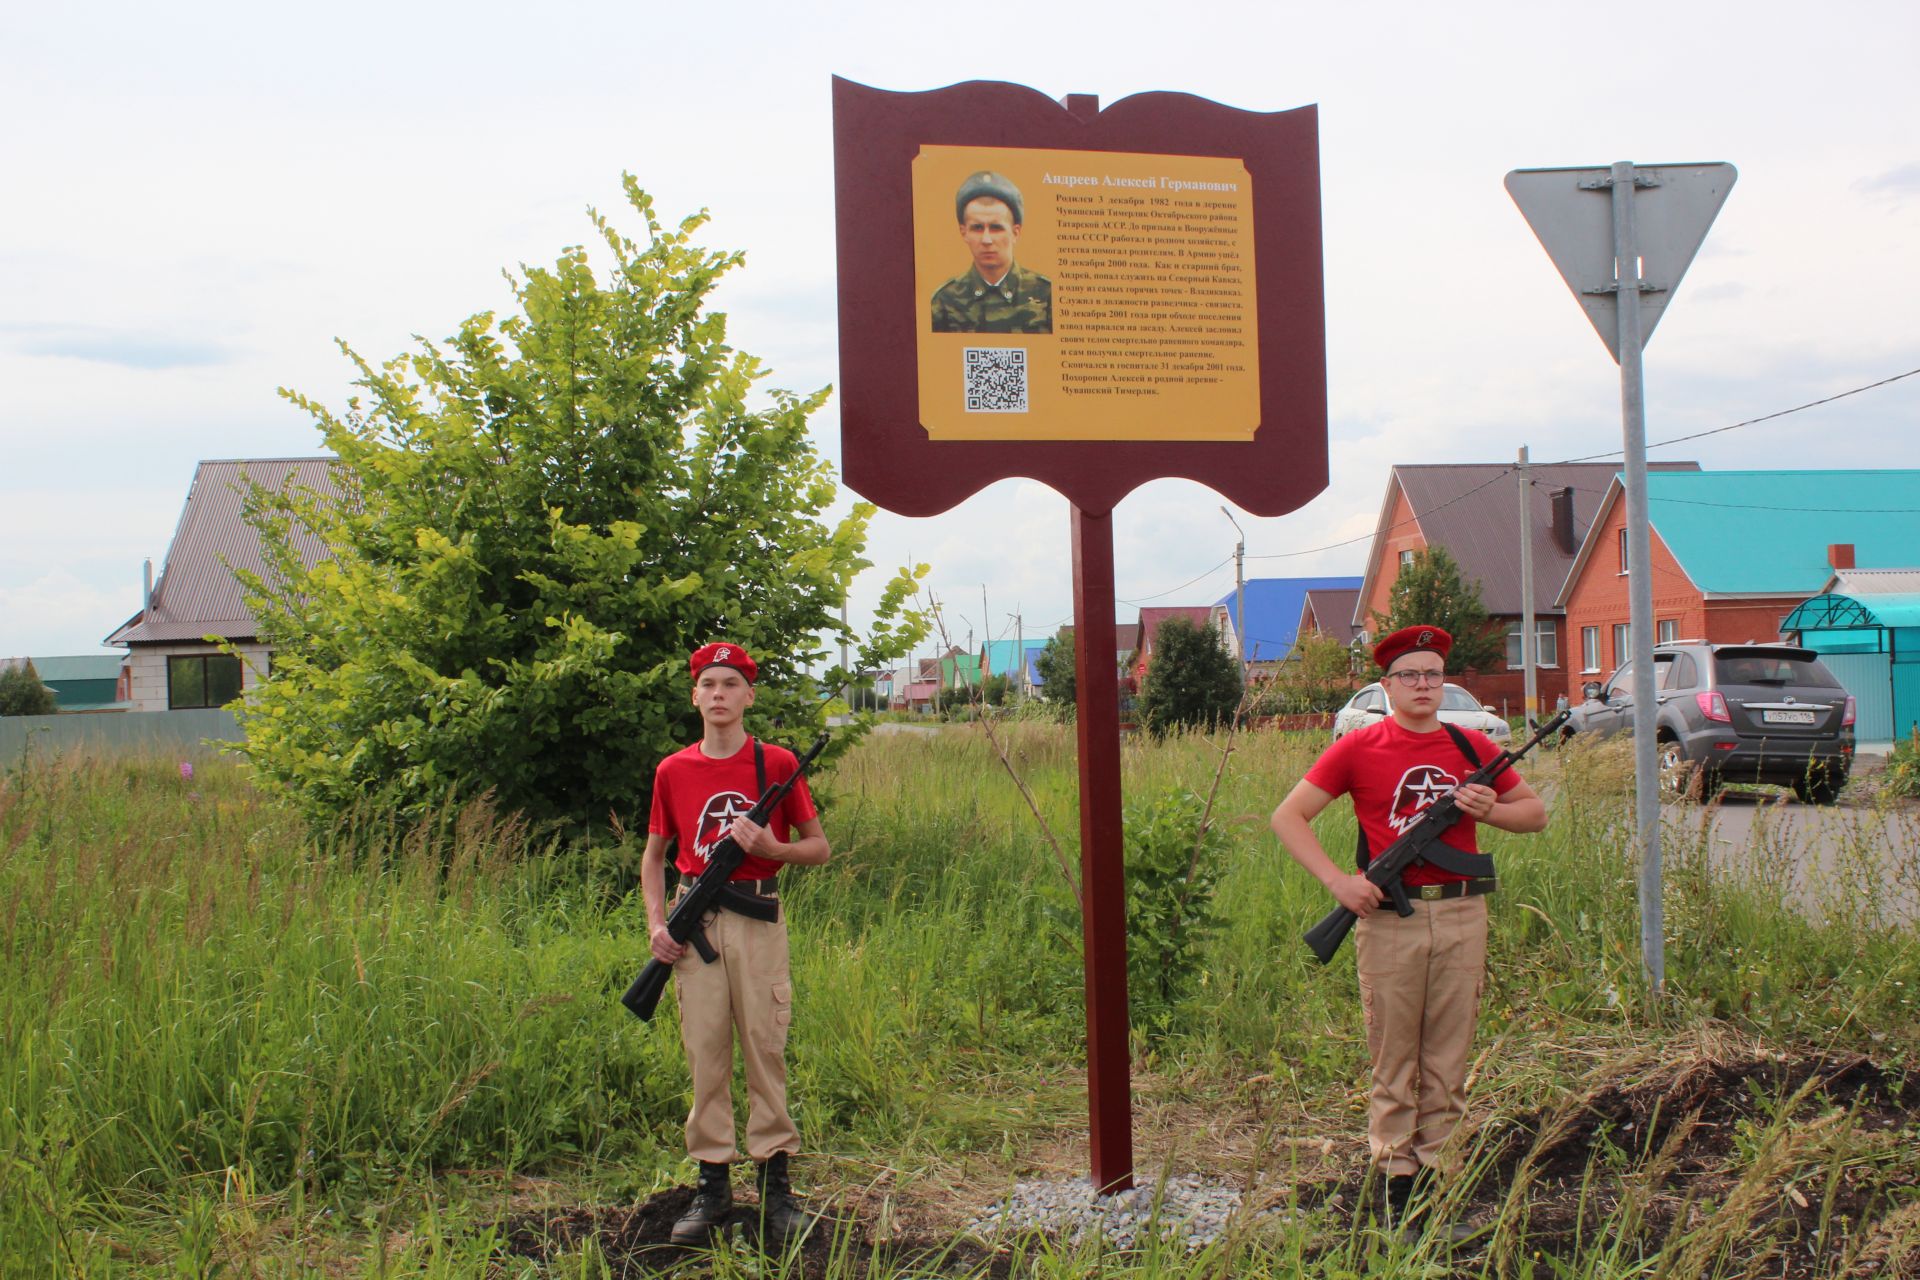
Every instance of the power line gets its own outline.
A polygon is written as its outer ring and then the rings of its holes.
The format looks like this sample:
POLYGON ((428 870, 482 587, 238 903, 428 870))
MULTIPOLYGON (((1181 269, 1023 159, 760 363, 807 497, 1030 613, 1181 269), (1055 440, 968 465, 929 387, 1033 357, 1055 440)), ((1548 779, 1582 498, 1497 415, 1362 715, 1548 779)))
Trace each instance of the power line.
MULTIPOLYGON (((1786 506, 1750 503, 1731 503, 1663 496, 1648 500, 1664 504, 1692 505, 1718 509, 1766 511, 1780 513, 1833 514, 1901 514, 1920 515, 1920 508, 1867 508, 1855 506, 1831 507, 1801 506, 1786 506)), ((1567 485, 1549 487, 1571 489, 1575 491, 1604 497, 1607 491, 1588 487, 1567 485)), ((1710 475, 1715 473, 1699 472, 1665 472, 1655 474, 1676 475, 1710 475)))
MULTIPOLYGON (((1646 447, 1650 449, 1695 440, 1766 422, 1872 390, 1920 374, 1920 368, 1916 368, 1829 396, 1786 409, 1717 428, 1650 443, 1646 447)), ((1562 460, 1562 463, 1536 465, 1559 465, 1610 458, 1621 454, 1623 450, 1615 450, 1562 460)))
POLYGON ((1203 580, 1231 562, 1231 555, 1225 559, 1196 577, 1175 587, 1154 594, 1139 598, 1117 599, 1117 603, 1139 605, 1183 590, 1203 580))
POLYGON ((1509 464, 1484 483, 1445 502, 1436 505, 1407 519, 1365 535, 1323 546, 1290 552, 1259 555, 1248 555, 1246 559, 1277 559, 1303 556, 1373 540, 1381 534, 1414 524, 1437 512, 1477 494, 1506 478, 1518 469, 1509 464))

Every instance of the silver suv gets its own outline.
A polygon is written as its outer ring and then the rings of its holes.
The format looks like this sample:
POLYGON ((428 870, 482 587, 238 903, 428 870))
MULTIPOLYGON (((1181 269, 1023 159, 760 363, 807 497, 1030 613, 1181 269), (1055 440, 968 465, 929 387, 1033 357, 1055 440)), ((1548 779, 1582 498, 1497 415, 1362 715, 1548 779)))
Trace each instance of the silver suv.
MULTIPOLYGON (((1658 746, 1663 791, 1704 800, 1724 783, 1764 782, 1791 786, 1802 803, 1832 804, 1848 779, 1854 751, 1855 702, 1812 650, 1785 644, 1714 644, 1687 641, 1655 647, 1658 746)), ((1603 685, 1588 683, 1585 702, 1575 708, 1567 732, 1605 736, 1632 728, 1635 675, 1628 661, 1603 685)))

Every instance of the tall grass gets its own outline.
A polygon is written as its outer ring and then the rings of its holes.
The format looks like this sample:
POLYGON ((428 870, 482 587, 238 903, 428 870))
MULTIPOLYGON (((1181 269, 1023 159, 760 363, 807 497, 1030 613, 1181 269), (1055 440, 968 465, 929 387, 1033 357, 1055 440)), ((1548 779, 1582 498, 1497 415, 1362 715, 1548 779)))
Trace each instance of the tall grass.
MULTIPOLYGON (((447 1196, 462 1178, 577 1170, 611 1193, 636 1195, 680 1175, 686 1075, 669 1002, 651 1027, 635 1023, 612 999, 646 954, 629 844, 563 848, 479 803, 404 830, 370 813, 336 831, 310 832, 223 762, 77 756, 17 763, 0 782, 0 1275, 186 1273, 273 1265, 481 1275, 492 1244, 447 1196)), ((975 731, 872 738, 821 784, 834 862, 790 877, 798 1013, 790 1050, 796 1116, 811 1149, 854 1165, 910 1172, 971 1155, 1015 1172, 1028 1149, 1083 1122, 1079 943, 1071 887, 998 757, 975 731)), ((1858 1046, 1899 1061, 1919 1042, 1920 953, 1909 924, 1805 907, 1808 886, 1765 851, 1728 862, 1697 839, 1671 862, 1667 1000, 1653 1001, 1640 982, 1634 856, 1620 757, 1603 752, 1538 763, 1554 791, 1555 821, 1542 836, 1486 835, 1502 869, 1475 1102, 1488 1118, 1546 1109, 1597 1055, 1646 1051, 1711 1023, 1784 1042, 1858 1046)), ((1279 1137, 1357 1136, 1364 1060, 1352 965, 1314 966, 1299 937, 1327 903, 1266 832, 1266 816, 1318 750, 1313 738, 1267 734, 1234 740, 1214 810, 1233 850, 1215 900, 1221 917, 1189 999, 1138 1053, 1165 1098, 1239 1107, 1256 1080, 1279 1137)), ((1071 731, 1023 722, 1003 731, 1009 755, 1065 849, 1078 847, 1071 731)), ((1122 761, 1129 795, 1209 788, 1226 741, 1192 735, 1128 745, 1122 761)), ((1277 1244, 1248 1237, 1232 1266, 1282 1273, 1311 1254, 1332 1273, 1367 1270, 1378 1242, 1326 1223, 1277 1244)), ((1886 841, 1912 838, 1896 817, 1881 814, 1821 888, 1831 902, 1872 901, 1886 841)), ((1038 1250, 1020 1274, 1091 1275, 1078 1253, 1038 1250)), ((1354 843, 1351 812, 1335 804, 1318 825, 1337 857, 1354 843)), ((1172 1257, 1128 1261, 1138 1274, 1174 1274, 1172 1257)), ((1587 1275, 1629 1274, 1595 1253, 1587 1275)))

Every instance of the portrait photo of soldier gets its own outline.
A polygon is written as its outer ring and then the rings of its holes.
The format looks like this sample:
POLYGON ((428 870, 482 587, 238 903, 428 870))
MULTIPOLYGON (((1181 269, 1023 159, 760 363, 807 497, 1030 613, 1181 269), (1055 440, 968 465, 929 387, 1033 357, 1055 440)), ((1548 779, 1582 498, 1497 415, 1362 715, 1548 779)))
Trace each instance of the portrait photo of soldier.
POLYGON ((931 298, 931 330, 940 333, 1050 334, 1053 329, 1051 283, 1047 277, 1017 264, 1016 251, 1023 224, 1023 201, 1019 189, 1003 174, 981 170, 968 176, 956 191, 955 206, 959 233, 971 256, 970 267, 941 286, 931 298))

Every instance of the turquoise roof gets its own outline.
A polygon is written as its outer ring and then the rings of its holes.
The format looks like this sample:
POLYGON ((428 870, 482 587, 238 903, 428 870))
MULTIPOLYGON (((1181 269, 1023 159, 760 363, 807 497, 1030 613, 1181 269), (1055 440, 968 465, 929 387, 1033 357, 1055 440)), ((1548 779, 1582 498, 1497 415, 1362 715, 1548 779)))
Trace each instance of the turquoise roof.
POLYGON ((1856 471, 1795 470, 1791 471, 1648 472, 1649 517, 1654 530, 1699 589, 1710 594, 1815 595, 1834 573, 1826 555, 1829 544, 1852 544, 1860 568, 1901 567, 1912 564, 1920 539, 1920 470, 1856 471))

